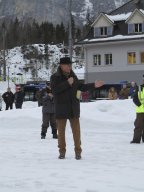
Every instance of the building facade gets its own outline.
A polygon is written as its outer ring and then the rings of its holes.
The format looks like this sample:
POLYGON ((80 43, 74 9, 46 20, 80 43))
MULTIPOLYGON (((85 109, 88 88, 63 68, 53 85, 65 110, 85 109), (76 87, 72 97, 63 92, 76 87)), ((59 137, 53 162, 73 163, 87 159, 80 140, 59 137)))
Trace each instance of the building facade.
POLYGON ((144 0, 132 0, 125 4, 121 7, 115 10, 108 14, 100 13, 92 25, 89 33, 86 38, 77 43, 84 48, 85 52, 85 60, 86 64, 85 69, 85 82, 91 82, 97 79, 101 79, 108 83, 118 83, 122 81, 127 81, 129 82, 134 81, 139 84, 142 83, 142 77, 144 73, 144 0))

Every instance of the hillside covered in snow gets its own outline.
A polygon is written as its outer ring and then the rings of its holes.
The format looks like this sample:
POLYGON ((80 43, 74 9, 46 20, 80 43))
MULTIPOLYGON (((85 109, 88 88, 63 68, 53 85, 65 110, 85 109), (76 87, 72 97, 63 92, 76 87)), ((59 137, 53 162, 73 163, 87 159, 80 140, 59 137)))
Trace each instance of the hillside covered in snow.
MULTIPOLYGON (((11 81, 18 84, 18 83, 22 84, 27 82, 28 81, 47 81, 49 80, 52 73, 55 72, 58 66, 59 60, 62 57, 67 56, 67 51, 62 44, 57 45, 43 44, 35 44, 33 45, 25 45, 20 47, 16 47, 5 52, 6 72, 6 77, 11 81)), ((84 71, 84 63, 80 61, 78 57, 77 58, 74 54, 72 59, 74 63, 73 65, 73 69, 77 74, 80 79, 83 79, 84 71)), ((1 79, 2 81, 3 71, 3 67, 1 64, 1 79)), ((1 58, 3 58, 2 52, 1 54, 1 58)))

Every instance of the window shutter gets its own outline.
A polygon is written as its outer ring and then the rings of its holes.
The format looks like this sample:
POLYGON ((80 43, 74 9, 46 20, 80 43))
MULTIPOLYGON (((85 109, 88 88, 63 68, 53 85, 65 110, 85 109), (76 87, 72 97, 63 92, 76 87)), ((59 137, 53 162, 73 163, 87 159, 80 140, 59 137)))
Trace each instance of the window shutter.
POLYGON ((99 37, 100 35, 100 28, 94 28, 94 37, 99 37))
POLYGON ((107 35, 110 36, 111 36, 113 31, 113 27, 112 26, 108 26, 110 27, 107 27, 107 35))
POLYGON ((144 23, 142 23, 142 32, 144 32, 144 23))
POLYGON ((135 32, 134 31, 134 24, 128 24, 128 34, 135 32))

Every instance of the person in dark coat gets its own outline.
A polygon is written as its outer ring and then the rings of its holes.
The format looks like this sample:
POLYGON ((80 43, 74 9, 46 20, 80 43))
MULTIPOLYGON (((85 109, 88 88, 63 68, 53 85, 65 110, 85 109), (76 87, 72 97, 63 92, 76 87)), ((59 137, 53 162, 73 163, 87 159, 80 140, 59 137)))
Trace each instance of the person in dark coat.
POLYGON ((43 101, 43 97, 45 94, 45 93, 49 92, 50 89, 51 91, 50 83, 48 82, 46 82, 46 87, 41 90, 40 96, 41 104, 43 101))
POLYGON ((45 89, 45 92, 42 99, 42 123, 43 121, 42 125, 41 134, 41 139, 45 139, 48 127, 49 127, 49 123, 50 125, 52 130, 53 138, 56 139, 57 139, 57 133, 56 122, 55 113, 54 102, 53 95, 50 88, 48 89, 49 88, 45 89))
POLYGON ((14 98, 14 94, 12 93, 11 88, 7 88, 7 92, 5 92, 2 96, 4 101, 6 105, 6 110, 10 109, 8 108, 13 109, 14 98))
POLYGON ((21 88, 18 88, 16 91, 15 95, 14 93, 15 100, 14 98, 15 104, 16 109, 21 109, 22 107, 22 106, 24 99, 24 95, 25 97, 24 93, 21 88))
POLYGON ((134 96, 136 91, 137 91, 138 87, 136 83, 133 81, 132 81, 130 86, 129 93, 130 98, 134 98, 132 97, 134 96))
POLYGON ((59 159, 63 159, 65 158, 66 148, 65 133, 67 118, 70 122, 71 128, 72 130, 75 148, 74 147, 75 153, 75 157, 77 160, 81 159, 81 154, 82 150, 81 146, 80 125, 79 119, 80 115, 80 101, 78 95, 78 91, 85 91, 99 87, 103 85, 103 81, 97 81, 94 83, 84 84, 79 81, 76 75, 73 71, 71 65, 72 63, 69 57, 64 57, 60 59, 60 64, 56 73, 51 76, 51 84, 52 92, 54 96, 55 107, 56 113, 56 117, 58 133, 58 139, 59 155, 59 159))
POLYGON ((39 88, 36 92, 36 93, 35 97, 38 102, 38 107, 42 106, 42 90, 40 89, 39 88))

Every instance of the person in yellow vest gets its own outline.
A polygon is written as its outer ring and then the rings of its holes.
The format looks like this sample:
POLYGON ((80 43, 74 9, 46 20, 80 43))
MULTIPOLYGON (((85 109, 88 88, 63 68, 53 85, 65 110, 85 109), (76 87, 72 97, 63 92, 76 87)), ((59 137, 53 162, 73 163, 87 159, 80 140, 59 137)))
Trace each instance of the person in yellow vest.
MULTIPOLYGON (((133 139, 130 143, 134 143, 139 144, 141 142, 141 138, 144 143, 144 84, 143 82, 143 85, 139 86, 133 98, 133 102, 135 103, 136 107, 136 118, 134 124, 135 125, 133 139)), ((144 78, 143 81, 144 82, 144 78)))

